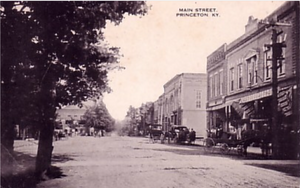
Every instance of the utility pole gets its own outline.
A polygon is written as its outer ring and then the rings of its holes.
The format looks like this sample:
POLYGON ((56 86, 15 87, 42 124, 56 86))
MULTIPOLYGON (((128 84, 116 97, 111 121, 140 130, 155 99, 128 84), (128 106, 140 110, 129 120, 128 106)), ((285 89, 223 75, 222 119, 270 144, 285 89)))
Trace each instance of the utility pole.
POLYGON ((300 3, 299 1, 294 3, 296 3, 296 19, 294 20, 297 20, 295 27, 296 33, 296 45, 298 48, 296 51, 296 89, 295 87, 296 92, 295 107, 297 116, 296 123, 296 129, 298 134, 296 142, 297 144, 296 153, 295 155, 297 158, 300 152, 299 139, 300 121, 300 3))
POLYGON ((279 134, 278 115, 278 107, 277 94, 278 90, 277 88, 278 84, 278 80, 277 75, 278 74, 277 67, 278 67, 277 63, 278 55, 275 49, 278 48, 278 44, 276 47, 277 42, 277 38, 278 34, 276 29, 274 27, 272 30, 272 129, 271 127, 272 133, 272 154, 274 158, 278 159, 280 154, 279 138, 279 134))
POLYGON ((278 79, 277 74, 278 76, 278 71, 277 69, 281 66, 283 65, 280 64, 278 65, 279 60, 283 60, 282 53, 282 48, 283 48, 287 47, 284 41, 279 43, 277 40, 278 36, 283 33, 281 32, 283 31, 277 31, 276 26, 291 26, 291 24, 285 23, 281 23, 274 21, 270 22, 263 22, 268 25, 266 26, 271 26, 272 28, 272 44, 267 44, 264 46, 271 48, 272 48, 272 104, 272 124, 271 128, 272 134, 272 155, 274 159, 279 159, 281 156, 279 137, 279 128, 280 126, 278 120, 278 79))

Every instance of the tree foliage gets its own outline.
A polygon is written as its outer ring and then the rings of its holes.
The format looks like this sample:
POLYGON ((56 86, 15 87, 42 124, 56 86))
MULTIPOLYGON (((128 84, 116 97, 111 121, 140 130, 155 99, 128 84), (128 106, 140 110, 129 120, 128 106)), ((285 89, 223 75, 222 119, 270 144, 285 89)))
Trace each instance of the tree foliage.
POLYGON ((15 2, 11 1, 2 1, 0 6, 1 22, 1 95, 2 106, 1 111, 2 115, 1 122, 1 143, 11 151, 13 147, 13 126, 18 123, 31 123, 36 122, 40 129, 39 148, 37 160, 46 163, 51 159, 53 127, 56 108, 70 104, 80 104, 87 99, 101 96, 103 92, 108 91, 107 72, 114 67, 118 60, 118 48, 112 47, 105 43, 102 31, 108 21, 120 24, 125 14, 134 15, 142 15, 146 13, 147 9, 145 2, 127 2, 77 1, 73 2, 61 1, 46 2, 24 1, 15 2))
POLYGON ((114 128, 115 121, 111 116, 102 100, 101 100, 97 103, 95 102, 94 106, 91 107, 87 109, 86 113, 84 114, 84 118, 86 121, 86 126, 89 127, 94 127, 94 128, 99 130, 100 129, 105 130, 109 132, 110 132, 115 129, 114 128))
MULTIPOLYGON (((39 86, 45 82, 46 77, 50 77, 51 81, 55 82, 55 88, 56 96, 55 105, 58 106, 69 104, 77 104, 91 96, 99 96, 103 91, 107 91, 107 71, 112 68, 111 64, 117 62, 118 56, 118 48, 110 47, 104 43, 102 30, 108 20, 113 22, 119 24, 124 17, 124 13, 133 14, 145 14, 144 2, 2 2, 1 21, 2 31, 1 36, 3 43, 2 51, 3 59, 3 70, 11 69, 4 73, 11 74, 13 71, 22 78, 26 75, 20 74, 20 70, 27 73, 28 77, 35 83, 31 86, 39 90, 39 86)), ((8 77, 11 79, 3 80, 4 84, 9 84, 14 75, 8 75, 4 74, 3 77, 8 77)))

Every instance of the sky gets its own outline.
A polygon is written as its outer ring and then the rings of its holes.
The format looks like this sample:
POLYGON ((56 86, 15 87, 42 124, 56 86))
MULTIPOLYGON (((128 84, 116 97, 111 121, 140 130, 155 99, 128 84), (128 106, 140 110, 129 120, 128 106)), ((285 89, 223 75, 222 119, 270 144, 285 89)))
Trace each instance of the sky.
POLYGON ((113 118, 120 120, 124 119, 130 105, 134 107, 140 107, 142 103, 155 102, 164 91, 162 86, 177 74, 186 73, 206 73, 206 59, 210 54, 224 43, 228 44, 244 34, 246 25, 250 16, 254 16, 254 18, 263 19, 273 12, 285 2, 279 1, 208 1, 146 1, 151 7, 146 16, 126 16, 120 25, 116 26, 109 22, 104 31, 104 35, 105 39, 110 46, 120 47, 120 65, 126 68, 123 70, 110 72, 108 76, 109 82, 112 92, 108 94, 104 94, 104 102, 113 118), (197 13, 198 17, 185 17, 179 15, 186 13, 197 13), (213 12, 202 12, 207 10, 213 12))

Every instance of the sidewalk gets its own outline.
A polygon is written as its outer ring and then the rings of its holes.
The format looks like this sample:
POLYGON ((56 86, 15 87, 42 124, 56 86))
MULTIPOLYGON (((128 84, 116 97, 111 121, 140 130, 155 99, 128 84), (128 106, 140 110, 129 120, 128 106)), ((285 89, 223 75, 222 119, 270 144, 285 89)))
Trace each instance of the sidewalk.
POLYGON ((258 154, 262 154, 262 151, 260 147, 255 147, 249 146, 247 149, 247 153, 258 154))

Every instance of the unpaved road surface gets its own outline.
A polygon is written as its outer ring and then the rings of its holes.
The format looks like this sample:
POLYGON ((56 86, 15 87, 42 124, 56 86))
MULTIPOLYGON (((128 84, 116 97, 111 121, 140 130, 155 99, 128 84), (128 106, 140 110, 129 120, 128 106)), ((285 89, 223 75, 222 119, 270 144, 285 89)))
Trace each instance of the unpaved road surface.
POLYGON ((232 188, 264 187, 272 188, 299 187, 300 181, 298 177, 291 176, 284 173, 248 165, 242 160, 222 156, 208 155, 204 153, 203 148, 194 146, 187 146, 170 144, 151 143, 147 138, 127 137, 114 136, 97 138, 93 137, 82 137, 78 136, 55 142, 54 141, 53 165, 59 168, 62 173, 60 178, 46 180, 38 184, 36 188, 143 188, 207 188, 214 187, 221 188, 225 187, 232 188))

